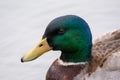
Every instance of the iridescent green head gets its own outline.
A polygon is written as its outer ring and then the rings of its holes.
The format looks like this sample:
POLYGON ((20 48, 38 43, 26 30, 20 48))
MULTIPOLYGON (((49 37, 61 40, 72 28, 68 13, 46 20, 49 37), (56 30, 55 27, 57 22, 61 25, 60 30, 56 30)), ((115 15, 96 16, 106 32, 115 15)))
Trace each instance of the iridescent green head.
POLYGON ((43 40, 34 48, 24 56, 21 60, 23 62, 25 62, 30 61, 35 59, 47 51, 52 50, 50 49, 55 50, 60 50, 62 52, 60 58, 62 60, 65 62, 84 62, 89 61, 91 53, 92 41, 92 37, 90 29, 87 23, 81 18, 77 16, 71 15, 65 15, 67 16, 62 16, 57 18, 50 22, 43 36, 43 40))
POLYGON ((62 52, 61 57, 60 55, 60 59, 61 59, 66 62, 84 62, 89 60, 91 53, 92 41, 92 37, 90 29, 87 23, 81 18, 77 16, 72 15, 69 15, 65 16, 59 17, 55 19, 51 22, 49 24, 47 28, 43 37, 43 38, 47 38, 48 43, 52 48, 54 50, 61 50, 62 52))

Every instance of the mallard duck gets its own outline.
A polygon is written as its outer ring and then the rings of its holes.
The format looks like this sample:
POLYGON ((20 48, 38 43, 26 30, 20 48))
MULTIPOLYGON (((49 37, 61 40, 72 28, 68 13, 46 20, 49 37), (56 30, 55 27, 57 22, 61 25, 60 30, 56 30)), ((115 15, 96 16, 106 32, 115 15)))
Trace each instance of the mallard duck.
POLYGON ((111 33, 109 33, 96 40, 92 46, 92 35, 89 27, 87 23, 81 18, 77 16, 73 15, 65 15, 67 16, 62 16, 54 19, 54 20, 49 23, 46 29, 41 41, 39 42, 37 46, 36 46, 30 51, 23 56, 21 60, 22 62, 26 62, 31 61, 37 58, 46 52, 52 50, 54 51, 59 50, 61 51, 61 56, 53 62, 53 63, 49 69, 46 76, 46 80, 120 80, 120 29, 111 33))

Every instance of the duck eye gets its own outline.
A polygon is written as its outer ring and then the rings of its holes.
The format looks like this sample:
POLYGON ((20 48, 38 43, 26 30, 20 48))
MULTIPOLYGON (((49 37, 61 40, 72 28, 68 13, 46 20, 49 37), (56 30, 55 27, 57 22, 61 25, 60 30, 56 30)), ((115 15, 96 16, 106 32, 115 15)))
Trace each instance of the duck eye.
POLYGON ((58 32, 58 34, 62 34, 66 32, 65 31, 64 29, 59 29, 58 32))

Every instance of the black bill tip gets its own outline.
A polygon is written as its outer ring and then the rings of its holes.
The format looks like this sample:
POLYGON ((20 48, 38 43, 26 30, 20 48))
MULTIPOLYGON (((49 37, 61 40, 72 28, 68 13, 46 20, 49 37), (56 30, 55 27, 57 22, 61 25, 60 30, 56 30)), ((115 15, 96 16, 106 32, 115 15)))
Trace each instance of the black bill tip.
POLYGON ((23 56, 21 59, 22 64, 24 61, 23 60, 23 56))

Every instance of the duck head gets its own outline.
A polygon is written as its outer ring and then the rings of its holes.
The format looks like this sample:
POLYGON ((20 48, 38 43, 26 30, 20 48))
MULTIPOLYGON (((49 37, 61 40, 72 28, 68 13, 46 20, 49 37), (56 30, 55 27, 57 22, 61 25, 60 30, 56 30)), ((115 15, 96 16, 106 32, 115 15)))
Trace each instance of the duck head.
POLYGON ((62 16, 54 19, 54 20, 49 23, 42 38, 42 42, 41 40, 39 44, 30 51, 27 53, 26 53, 24 57, 22 57, 21 61, 24 62, 30 61, 35 59, 37 58, 44 53, 50 50, 55 50, 53 51, 60 50, 61 52, 61 54, 60 59, 64 61, 65 62, 84 62, 89 61, 91 53, 92 41, 92 37, 90 29, 87 23, 81 18, 77 16, 73 15, 65 15, 67 16, 62 16))

